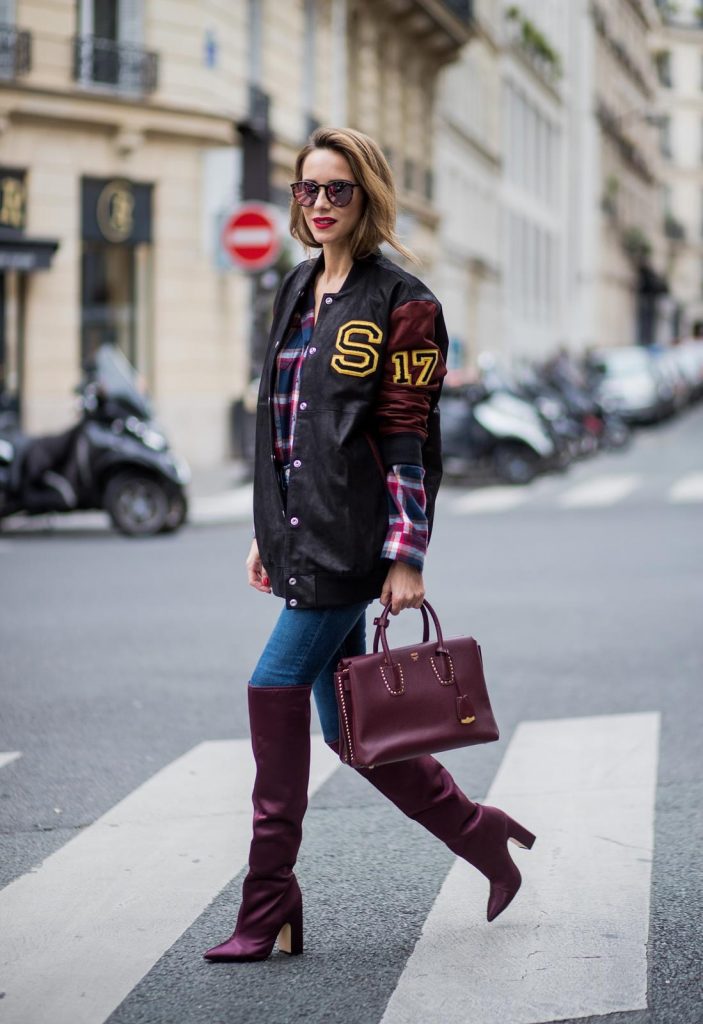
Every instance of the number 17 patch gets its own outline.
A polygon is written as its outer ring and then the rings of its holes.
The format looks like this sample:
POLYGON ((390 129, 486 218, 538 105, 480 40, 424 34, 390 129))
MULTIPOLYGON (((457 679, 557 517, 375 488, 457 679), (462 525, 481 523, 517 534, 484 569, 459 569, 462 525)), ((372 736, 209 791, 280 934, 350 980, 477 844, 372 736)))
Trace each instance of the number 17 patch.
POLYGON ((393 383, 404 385, 419 386, 424 386, 430 383, 439 358, 439 351, 436 347, 432 349, 415 349, 408 351, 400 351, 392 354, 392 360, 394 367, 393 383))

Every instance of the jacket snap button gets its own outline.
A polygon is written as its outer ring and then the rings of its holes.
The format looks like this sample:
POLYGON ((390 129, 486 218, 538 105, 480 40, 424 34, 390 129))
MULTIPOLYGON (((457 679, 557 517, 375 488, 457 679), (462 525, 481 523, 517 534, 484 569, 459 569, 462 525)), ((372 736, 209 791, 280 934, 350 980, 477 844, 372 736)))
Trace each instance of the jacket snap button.
POLYGON ((325 302, 328 305, 332 303, 333 301, 333 300, 330 296, 326 297, 325 302))
POLYGON ((294 577, 290 577, 288 583, 289 581, 289 585, 296 585, 297 581, 298 580, 294 577))
POLYGON ((289 601, 289 605, 292 607, 296 607, 298 603, 297 599, 292 599, 289 601))
POLYGON ((296 527, 299 525, 299 518, 295 516, 291 517, 290 522, 291 526, 296 527))
POLYGON ((293 462, 294 469, 295 468, 300 468, 302 464, 301 460, 296 458, 293 462))
POLYGON ((317 348, 313 346, 309 349, 309 353, 310 355, 314 355, 317 351, 317 348))
POLYGON ((304 411, 307 407, 307 402, 304 401, 300 403, 299 407, 301 411, 304 411))

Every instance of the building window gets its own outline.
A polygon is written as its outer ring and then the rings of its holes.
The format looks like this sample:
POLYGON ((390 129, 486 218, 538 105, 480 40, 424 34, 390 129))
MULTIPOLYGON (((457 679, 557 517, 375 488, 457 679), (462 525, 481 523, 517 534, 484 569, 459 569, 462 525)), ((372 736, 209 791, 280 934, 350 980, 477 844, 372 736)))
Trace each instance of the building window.
POLYGON ((670 51, 659 51, 655 57, 655 61, 658 78, 661 85, 668 88, 672 88, 672 61, 670 51))
POLYGON ((660 153, 669 161, 672 157, 671 124, 671 118, 668 116, 662 116, 660 123, 660 153))
POLYGON ((158 56, 143 49, 143 3, 139 0, 78 0, 78 31, 74 47, 74 78, 83 85, 113 86, 128 92, 144 93, 153 92, 157 86, 158 56))

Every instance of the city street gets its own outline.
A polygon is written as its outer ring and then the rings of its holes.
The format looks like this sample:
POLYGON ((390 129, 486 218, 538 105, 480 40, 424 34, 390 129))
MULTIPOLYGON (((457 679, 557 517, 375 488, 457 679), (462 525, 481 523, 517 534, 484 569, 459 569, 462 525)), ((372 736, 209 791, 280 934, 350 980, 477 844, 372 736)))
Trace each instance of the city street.
MULTIPOLYGON (((480 642, 501 741, 441 756, 471 797, 501 805, 538 835, 532 852, 510 846, 525 882, 514 904, 491 926, 485 922, 486 881, 337 760, 322 742, 316 717, 309 807, 297 870, 305 902, 305 955, 291 958, 277 951, 264 964, 209 964, 200 954, 233 930, 250 837, 252 764, 246 709, 246 682, 281 604, 248 588, 243 565, 252 529, 240 500, 236 522, 193 525, 175 535, 137 541, 73 521, 55 532, 8 527, 0 534, 0 1021, 8 1024, 333 1024, 535 1024, 555 1020, 615 1024, 700 1024, 703 1020, 701 973, 703 937, 701 733, 703 661, 703 404, 669 422, 638 431, 629 450, 599 455, 524 488, 444 486, 425 574, 427 591, 448 636, 471 632, 480 642)), ((389 640, 397 646, 420 635, 420 616, 408 611, 393 622, 389 640)))

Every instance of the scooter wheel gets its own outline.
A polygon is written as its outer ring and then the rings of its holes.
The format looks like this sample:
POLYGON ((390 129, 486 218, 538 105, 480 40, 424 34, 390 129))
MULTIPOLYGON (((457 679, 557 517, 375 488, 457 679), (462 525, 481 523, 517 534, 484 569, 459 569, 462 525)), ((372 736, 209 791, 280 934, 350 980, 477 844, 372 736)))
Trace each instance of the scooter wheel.
POLYGON ((183 492, 175 491, 169 495, 169 508, 167 518, 161 530, 161 533, 174 532, 180 528, 185 522, 187 518, 188 508, 187 498, 183 492))
POLYGON ((527 446, 508 442, 497 446, 493 454, 494 471, 498 478, 508 483, 518 485, 529 483, 535 476, 537 472, 537 460, 535 456, 527 446))
POLYGON ((150 536, 161 532, 168 519, 170 504, 170 496, 166 488, 159 480, 137 471, 119 473, 109 480, 105 489, 103 503, 115 528, 126 536, 150 536))

